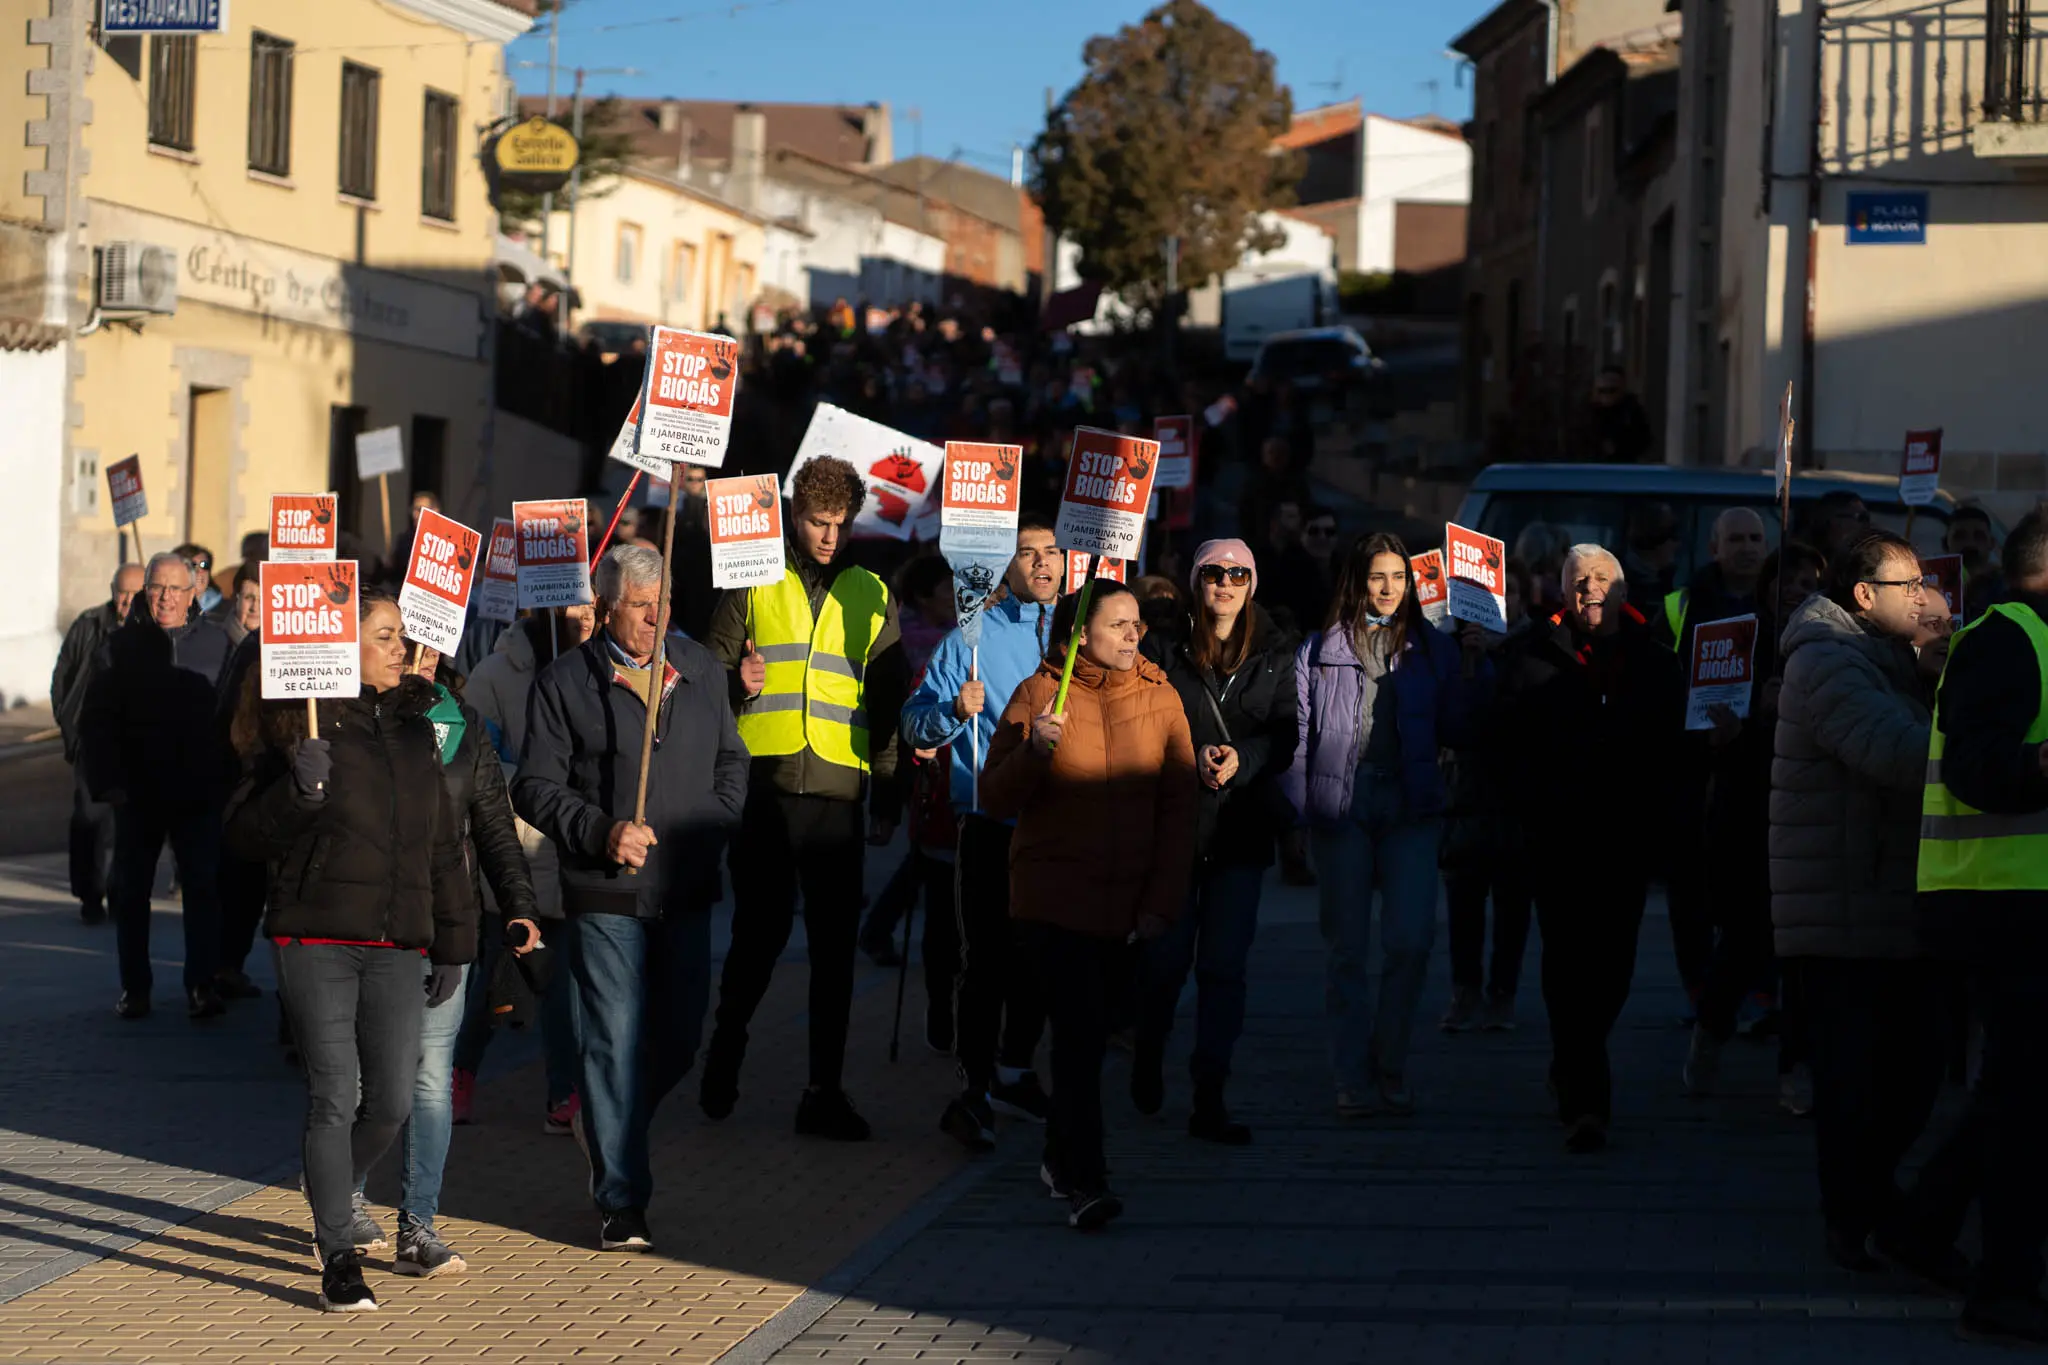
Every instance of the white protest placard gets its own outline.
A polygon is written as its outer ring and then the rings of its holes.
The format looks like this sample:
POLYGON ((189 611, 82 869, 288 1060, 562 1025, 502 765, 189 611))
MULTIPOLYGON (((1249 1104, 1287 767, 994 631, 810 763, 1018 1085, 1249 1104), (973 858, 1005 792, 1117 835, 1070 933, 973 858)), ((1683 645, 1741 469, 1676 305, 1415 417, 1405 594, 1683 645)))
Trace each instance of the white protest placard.
POLYGON ((1900 501, 1909 506, 1925 506, 1934 502, 1939 488, 1943 433, 1942 429, 1906 432, 1899 486, 1900 501))
POLYGON ((400 473, 405 467, 400 429, 394 426, 357 434, 355 441, 359 481, 366 481, 385 475, 400 473))
POLYGON ((638 455, 664 461, 692 463, 714 468, 722 466, 728 444, 738 375, 739 345, 733 338, 657 326, 651 334, 637 443, 638 455))
POLYGON ((338 499, 335 493, 317 494, 272 494, 267 559, 280 562, 316 562, 336 559, 338 555, 338 499))
POLYGON ((1154 491, 1186 489, 1192 485, 1194 477, 1195 448, 1197 437, 1194 417, 1184 416, 1163 416, 1156 419, 1154 435, 1160 445, 1159 466, 1154 491))
POLYGON ((358 564, 355 560, 319 562, 264 562, 259 566, 261 602, 260 637, 261 694, 265 700, 352 698, 360 694, 358 564))
POLYGON ((640 470, 665 484, 671 477, 673 462, 650 453, 643 455, 640 449, 639 429, 646 389, 645 377, 628 414, 608 451, 608 458, 640 470))
POLYGON ((429 509, 420 509, 414 544, 398 599, 406 637, 449 657, 459 650, 468 604, 478 573, 482 537, 477 531, 429 509))
POLYGON ((1060 547, 1130 561, 1138 557, 1152 485, 1157 472, 1159 442, 1088 427, 1076 428, 1056 524, 1056 542, 1060 547))
POLYGON ((1749 717, 1754 679, 1754 656, 1759 620, 1753 615, 1700 624, 1694 628, 1685 729, 1704 730, 1713 728, 1708 712, 1716 706, 1726 706, 1739 718, 1749 717))
POLYGON ((487 551, 482 578, 477 590, 478 615, 483 619, 509 623, 517 617, 517 554, 514 524, 510 518, 495 518, 487 551))
POLYGON ((713 586, 726 589, 774 586, 785 574, 785 547, 778 479, 772 474, 708 480, 707 494, 713 586))
POLYGON ((1414 582, 1419 606, 1427 622, 1432 625, 1440 625, 1449 615, 1446 584, 1444 580, 1443 555, 1441 549, 1433 549, 1412 557, 1410 561, 1411 576, 1414 582))
POLYGON ((143 485, 139 453, 107 466, 106 473, 115 527, 125 527, 139 520, 147 514, 147 503, 143 485))
POLYGON ((803 467, 815 459, 831 455, 849 462, 860 476, 868 493, 852 525, 853 535, 902 540, 911 539, 922 509, 938 484, 945 456, 941 448, 826 403, 818 403, 788 475, 792 484, 803 467))
POLYGON ((1502 541, 1454 524, 1447 524, 1445 541, 1448 612, 1452 618, 1477 624, 1490 631, 1505 632, 1507 628, 1505 588, 1505 545, 1502 541))
POLYGON ((586 505, 582 499, 518 501, 512 506, 516 551, 517 605, 522 608, 556 608, 592 602, 586 505))

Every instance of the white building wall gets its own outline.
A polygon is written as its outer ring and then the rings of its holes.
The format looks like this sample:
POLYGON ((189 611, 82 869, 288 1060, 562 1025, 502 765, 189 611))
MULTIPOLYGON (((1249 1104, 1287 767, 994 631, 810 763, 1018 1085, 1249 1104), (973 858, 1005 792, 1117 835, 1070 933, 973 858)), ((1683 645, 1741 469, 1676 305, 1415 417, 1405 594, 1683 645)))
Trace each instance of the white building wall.
POLYGON ((1394 270, 1396 205, 1402 201, 1453 204, 1470 203, 1471 149, 1464 140, 1421 129, 1378 115, 1367 115, 1362 132, 1362 176, 1357 269, 1371 274, 1394 270))
MULTIPOLYGON (((66 622, 59 622, 60 505, 64 464, 66 346, 40 351, 0 351, 0 486, 6 487, 9 506, 8 534, 0 537, 0 580, 9 586, 0 596, 0 706, 48 699, 50 676, 66 622)), ((110 580, 116 565, 109 561, 105 577, 110 580)))

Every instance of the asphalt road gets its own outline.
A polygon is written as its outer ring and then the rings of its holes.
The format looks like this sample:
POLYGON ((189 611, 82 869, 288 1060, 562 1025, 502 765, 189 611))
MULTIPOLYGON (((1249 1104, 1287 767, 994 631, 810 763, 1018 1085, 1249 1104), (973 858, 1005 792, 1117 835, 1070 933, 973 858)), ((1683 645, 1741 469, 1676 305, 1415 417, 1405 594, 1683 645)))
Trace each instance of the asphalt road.
POLYGON ((72 789, 71 773, 59 747, 53 744, 41 752, 0 759, 0 858, 64 851, 72 789))

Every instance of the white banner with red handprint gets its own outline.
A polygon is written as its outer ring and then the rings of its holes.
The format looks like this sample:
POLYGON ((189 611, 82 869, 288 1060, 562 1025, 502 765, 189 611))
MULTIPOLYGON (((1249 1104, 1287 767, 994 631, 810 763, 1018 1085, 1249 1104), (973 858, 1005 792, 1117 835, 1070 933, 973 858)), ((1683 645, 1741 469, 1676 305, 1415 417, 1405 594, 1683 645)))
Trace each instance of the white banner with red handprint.
POLYGON ((635 450, 638 455, 660 461, 690 463, 714 468, 722 466, 729 440, 734 398, 738 381, 739 345, 733 338, 658 326, 652 329, 635 450))
POLYGON ((1137 559, 1161 449, 1157 441, 1094 428, 1076 427, 1056 525, 1056 544, 1062 548, 1128 561, 1137 559))
POLYGON ((482 539, 479 532, 429 509, 420 509, 413 548, 398 599, 405 636, 447 657, 459 650, 469 599, 477 578, 482 539))
POLYGON ((482 619, 510 623, 517 618, 517 551, 513 523, 509 517, 495 518, 487 551, 481 583, 476 594, 478 613, 482 619))
POLYGON ((827 455, 845 460, 855 468, 868 491, 864 504, 852 525, 852 535, 909 541, 923 508, 939 486, 945 455, 941 448, 826 403, 818 403, 788 475, 792 483, 806 463, 827 455))
POLYGON ((1452 523, 1446 525, 1445 546, 1447 563, 1448 614, 1454 619, 1472 622, 1492 631, 1507 631, 1505 587, 1505 547, 1502 541, 1452 523))
POLYGON ((281 494, 272 494, 267 559, 278 562, 314 562, 335 560, 338 556, 338 500, 336 494, 281 494))
POLYGON ((512 505, 516 553, 517 603, 520 608, 556 608, 593 602, 590 577, 587 504, 581 498, 516 502, 512 505))
POLYGON ((262 695, 265 700, 295 700, 309 698, 352 698, 360 694, 358 566, 355 560, 319 562, 264 562, 260 567, 261 618, 259 622, 262 695))
POLYGON ((1443 557, 1441 549, 1432 549, 1410 558, 1410 570, 1419 606, 1426 621, 1433 626, 1440 625, 1448 614, 1443 569, 1443 557))
POLYGON ((762 587, 778 584, 785 572, 785 551, 780 492, 775 474, 767 474, 710 480, 706 483, 713 586, 723 589, 762 587))

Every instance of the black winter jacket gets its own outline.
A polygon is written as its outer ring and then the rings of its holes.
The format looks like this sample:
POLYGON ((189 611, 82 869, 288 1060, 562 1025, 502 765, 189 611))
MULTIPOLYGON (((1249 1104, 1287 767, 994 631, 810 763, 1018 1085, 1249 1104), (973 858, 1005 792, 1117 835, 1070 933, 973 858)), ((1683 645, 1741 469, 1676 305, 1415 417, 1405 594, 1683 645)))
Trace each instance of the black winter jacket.
POLYGON ((229 807, 225 837, 231 852, 269 868, 268 908, 263 928, 266 936, 391 944, 429 951, 433 962, 453 965, 475 960, 478 904, 464 864, 461 820, 450 799, 433 726, 424 715, 437 699, 430 685, 410 676, 395 689, 319 704, 320 734, 331 745, 332 773, 324 799, 310 800, 298 791, 291 772, 294 724, 303 726, 304 707, 297 703, 266 706, 265 741, 229 807))
POLYGON ((1295 654, 1299 639, 1278 627, 1255 605, 1249 623, 1254 635, 1246 662, 1233 674, 1221 676, 1194 663, 1189 644, 1146 638, 1146 655, 1161 667, 1181 699, 1198 757, 1206 746, 1228 745, 1238 752, 1239 769, 1222 792, 1201 785, 1195 845, 1198 867, 1207 861, 1267 868, 1273 861, 1275 836, 1294 822, 1278 783, 1292 762, 1297 741, 1295 654))
POLYGON ((443 767, 451 804, 464 832, 464 857, 475 854, 469 877, 480 914, 482 881, 487 879, 504 919, 537 918, 538 912, 529 869, 518 836, 503 769, 479 713, 465 702, 460 703, 466 727, 455 753, 443 767))
POLYGON ((720 896, 719 863, 728 831, 738 824, 747 797, 750 755, 738 735, 723 669, 708 649, 678 635, 669 636, 666 655, 678 678, 660 705, 645 814, 658 839, 639 874, 630 876, 605 851, 611 826, 633 817, 646 710, 637 693, 617 680, 606 634, 602 631, 541 671, 529 694, 525 742, 511 794, 516 812, 558 846, 564 914, 608 913, 657 918, 670 911, 704 910, 720 896))
POLYGON ((119 791, 134 801, 175 808, 218 806, 231 785, 236 767, 215 723, 217 687, 232 651, 224 630, 202 619, 167 633, 141 608, 107 640, 87 688, 79 715, 79 750, 88 789, 98 799, 119 791))
POLYGON ((88 685, 101 660, 101 652, 108 638, 122 623, 114 616, 113 603, 109 601, 80 614, 67 631, 53 670, 50 688, 54 718, 63 735, 63 750, 68 763, 78 762, 80 739, 79 722, 88 685))

